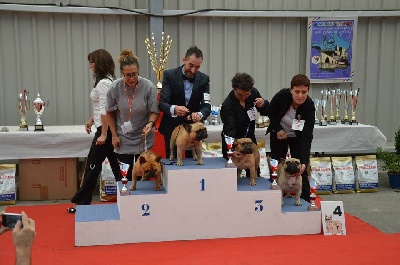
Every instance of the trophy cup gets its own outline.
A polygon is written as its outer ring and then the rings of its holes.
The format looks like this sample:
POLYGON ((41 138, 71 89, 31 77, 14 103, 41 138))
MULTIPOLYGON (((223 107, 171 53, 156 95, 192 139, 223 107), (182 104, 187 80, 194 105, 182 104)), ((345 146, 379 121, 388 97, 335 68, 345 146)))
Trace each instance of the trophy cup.
POLYGON ((156 85, 158 93, 159 93, 162 87, 162 83, 161 82, 163 73, 166 68, 167 60, 168 60, 172 44, 172 39, 169 34, 165 39, 163 31, 162 34, 160 46, 159 55, 158 56, 157 46, 155 40, 154 33, 151 33, 151 41, 147 35, 145 41, 146 46, 149 57, 154 71, 156 75, 157 81, 157 85, 156 85))
POLYGON ((232 150, 233 146, 234 139, 235 138, 224 135, 225 140, 227 148, 228 149, 227 152, 228 161, 227 161, 225 166, 228 168, 232 168, 236 166, 235 165, 232 160, 233 152, 232 150))
POLYGON ((349 90, 345 90, 344 92, 343 90, 344 102, 344 118, 342 122, 342 124, 349 125, 350 123, 348 113, 348 111, 350 103, 351 95, 351 91, 349 90))
POLYGON ((18 130, 21 131, 28 131, 28 126, 26 122, 26 111, 30 109, 30 99, 28 99, 29 91, 23 89, 21 93, 18 94, 19 103, 17 106, 17 110, 20 112, 21 116, 20 125, 18 130))
POLYGON ((278 165, 278 160, 274 159, 270 159, 270 164, 272 173, 271 174, 271 178, 273 181, 270 186, 270 187, 272 190, 276 190, 280 189, 279 185, 277 183, 278 173, 277 175, 278 165))
POLYGON ((333 90, 328 90, 330 101, 330 113, 329 124, 332 125, 336 125, 335 112, 334 114, 335 108, 335 96, 336 92, 334 88, 333 90))
POLYGON ((312 180, 310 182, 310 188, 311 192, 310 197, 310 205, 308 206, 308 210, 311 211, 315 211, 319 210, 315 203, 316 197, 316 193, 317 185, 316 181, 312 180))
POLYGON ((319 124, 318 115, 319 108, 320 102, 320 100, 318 99, 313 99, 314 104, 315 108, 315 124, 319 124))
POLYGON ((356 119, 356 109, 357 101, 360 87, 356 90, 351 90, 352 102, 352 112, 351 125, 358 125, 358 123, 356 119))
POLYGON ((47 108, 49 104, 49 100, 44 101, 40 98, 40 94, 38 92, 37 97, 33 102, 32 106, 34 111, 36 115, 35 130, 33 131, 44 131, 44 127, 41 120, 41 116, 46 108, 47 108))
POLYGON ((320 126, 327 126, 326 115, 326 105, 327 101, 324 99, 322 100, 321 101, 321 113, 320 126))
POLYGON ((128 195, 130 194, 130 192, 126 186, 128 182, 127 173, 129 168, 129 164, 124 163, 120 162, 120 169, 122 177, 121 182, 123 186, 122 187, 120 191, 121 196, 128 195))
POLYGON ((218 114, 220 110, 220 107, 214 106, 212 104, 211 109, 211 124, 214 125, 219 125, 218 118, 218 114))
POLYGON ((335 100, 336 109, 336 113, 335 120, 336 118, 336 123, 339 124, 341 123, 340 112, 341 93, 341 89, 336 89, 335 100))
POLYGON ((262 117, 258 112, 258 117, 255 123, 257 129, 258 128, 264 128, 265 126, 263 119, 263 115, 262 117))

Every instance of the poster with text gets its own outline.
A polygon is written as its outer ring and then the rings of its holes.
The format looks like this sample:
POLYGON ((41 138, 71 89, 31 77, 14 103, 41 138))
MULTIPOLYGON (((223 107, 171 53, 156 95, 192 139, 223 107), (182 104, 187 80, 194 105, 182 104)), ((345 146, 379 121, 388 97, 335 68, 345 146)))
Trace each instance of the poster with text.
POLYGON ((357 22, 355 18, 318 18, 309 18, 308 29, 308 41, 307 64, 308 72, 311 82, 318 83, 332 83, 353 82, 355 70, 354 69, 355 62, 354 58, 355 36, 357 22))

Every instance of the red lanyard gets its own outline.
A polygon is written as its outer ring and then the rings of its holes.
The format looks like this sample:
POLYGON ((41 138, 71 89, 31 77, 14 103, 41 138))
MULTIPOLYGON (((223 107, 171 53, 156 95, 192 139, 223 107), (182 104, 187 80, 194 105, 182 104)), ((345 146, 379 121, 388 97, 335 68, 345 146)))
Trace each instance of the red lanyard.
POLYGON ((136 91, 138 84, 135 85, 135 87, 134 91, 132 95, 132 99, 130 99, 128 95, 127 90, 128 85, 125 82, 124 85, 124 89, 127 101, 128 101, 129 109, 129 120, 131 120, 132 114, 132 110, 133 102, 135 97, 136 91))

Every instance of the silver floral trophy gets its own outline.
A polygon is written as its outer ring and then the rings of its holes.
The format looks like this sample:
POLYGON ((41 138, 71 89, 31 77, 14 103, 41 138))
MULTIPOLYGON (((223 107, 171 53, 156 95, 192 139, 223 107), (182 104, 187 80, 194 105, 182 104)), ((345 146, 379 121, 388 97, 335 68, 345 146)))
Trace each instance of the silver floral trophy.
POLYGON ((127 187, 128 180, 127 175, 128 170, 129 168, 129 164, 124 163, 120 162, 120 170, 122 175, 121 184, 122 182, 122 187, 120 191, 121 196, 125 195, 129 195, 130 193, 130 192, 127 187))
POLYGON ((224 135, 225 140, 227 148, 227 153, 228 161, 226 162, 226 166, 227 168, 231 168, 235 167, 235 165, 232 160, 233 154, 232 148, 233 149, 234 138, 229 136, 224 135))
POLYGON ((270 176, 273 181, 271 184, 270 188, 273 190, 275 190, 280 189, 280 188, 277 182, 278 174, 277 172, 278 168, 278 160, 274 159, 270 159, 271 172, 271 176, 270 176))
POLYGON ((32 103, 32 107, 36 115, 35 130, 36 131, 44 131, 44 127, 42 122, 41 117, 44 111, 49 105, 49 100, 44 101, 40 98, 40 94, 38 92, 37 97, 32 103))
POLYGON ((311 180, 310 183, 310 191, 311 189, 310 198, 310 204, 308 208, 308 210, 313 211, 319 210, 315 203, 316 197, 317 184, 315 180, 311 180))

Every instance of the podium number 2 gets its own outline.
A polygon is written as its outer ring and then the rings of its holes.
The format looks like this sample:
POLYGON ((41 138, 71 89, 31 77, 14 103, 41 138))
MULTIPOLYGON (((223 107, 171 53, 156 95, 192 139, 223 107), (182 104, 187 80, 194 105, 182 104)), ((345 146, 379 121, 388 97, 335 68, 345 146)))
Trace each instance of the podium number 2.
POLYGON ((149 213, 150 206, 147 204, 143 204, 141 208, 142 208, 143 212, 142 216, 148 216, 150 215, 150 211, 149 213))
POLYGON ((262 204, 263 200, 256 200, 255 203, 255 212, 259 212, 263 211, 264 206, 262 204))

